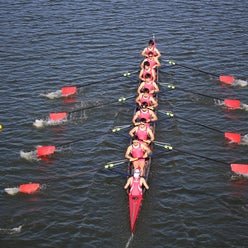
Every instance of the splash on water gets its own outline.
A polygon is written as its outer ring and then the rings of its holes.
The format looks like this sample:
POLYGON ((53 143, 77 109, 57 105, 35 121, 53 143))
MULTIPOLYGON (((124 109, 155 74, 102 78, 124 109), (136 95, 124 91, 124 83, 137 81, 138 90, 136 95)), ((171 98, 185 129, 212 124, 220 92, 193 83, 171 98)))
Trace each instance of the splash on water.
POLYGON ((48 126, 54 126, 63 124, 67 122, 67 119, 66 119, 55 121, 50 120, 36 119, 34 123, 32 124, 37 128, 42 128, 48 126))
POLYGON ((248 134, 247 134, 241 137, 241 143, 239 144, 244 145, 248 145, 248 134))
POLYGON ((12 195, 12 196, 17 194, 19 191, 19 187, 14 187, 12 188, 5 188, 4 190, 7 194, 12 195))
POLYGON ((214 101, 215 105, 222 106, 224 106, 224 101, 219 99, 214 99, 214 101))
POLYGON ((41 160, 37 157, 37 152, 36 150, 34 151, 27 152, 21 151, 20 152, 20 157, 25 159, 29 161, 37 161, 41 160))
POLYGON ((59 90, 45 94, 40 94, 40 96, 42 96, 46 97, 50 99, 55 99, 63 97, 62 96, 62 91, 60 90, 59 90))
POLYGON ((240 107, 242 109, 246 111, 248 111, 248 104, 244 104, 242 103, 240 107))
POLYGON ((18 226, 20 227, 12 228, 0 228, 0 234, 4 234, 11 235, 20 233, 22 229, 22 225, 18 226))
POLYGON ((233 82, 233 86, 239 86, 244 87, 248 85, 248 82, 244 80, 239 79, 235 79, 233 82))

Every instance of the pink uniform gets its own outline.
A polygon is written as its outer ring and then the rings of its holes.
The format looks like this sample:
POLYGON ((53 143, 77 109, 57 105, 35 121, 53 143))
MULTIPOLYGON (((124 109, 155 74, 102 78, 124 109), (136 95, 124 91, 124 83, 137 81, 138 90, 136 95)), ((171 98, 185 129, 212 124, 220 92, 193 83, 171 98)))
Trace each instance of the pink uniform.
POLYGON ((148 109, 144 111, 145 110, 140 109, 139 119, 142 119, 143 118, 147 120, 151 119, 151 115, 149 110, 148 109))
POLYGON ((151 76, 151 80, 154 80, 153 76, 152 76, 154 72, 152 68, 151 70, 150 66, 148 70, 147 69, 143 69, 142 78, 145 78, 146 74, 150 74, 151 76))
POLYGON ((154 47, 151 48, 147 47, 146 50, 146 55, 148 58, 148 53, 151 52, 152 52, 154 57, 155 57, 159 54, 157 54, 154 47))
POLYGON ((155 90, 155 88, 153 82, 154 81, 149 81, 151 82, 145 82, 144 86, 142 87, 145 88, 149 89, 149 92, 151 92, 155 90))
POLYGON ((147 58, 146 61, 148 61, 150 63, 150 67, 153 68, 157 63, 154 58, 147 58))
POLYGON ((132 147, 131 154, 133 158, 139 158, 138 161, 138 162, 142 162, 142 164, 145 160, 146 159, 142 158, 144 156, 144 152, 142 148, 141 149, 141 144, 139 143, 138 147, 134 147, 132 144, 132 147))
POLYGON ((146 97, 145 98, 143 93, 140 99, 140 103, 144 103, 145 102, 149 105, 147 106, 151 106, 151 99, 150 101, 151 96, 149 95, 146 97))
POLYGON ((139 127, 138 126, 136 134, 140 140, 147 140, 148 136, 147 127, 146 127, 143 129, 142 129, 139 127))
POLYGON ((140 179, 138 178, 133 178, 133 180, 130 190, 130 194, 133 196, 142 195, 142 187, 140 187, 140 179))

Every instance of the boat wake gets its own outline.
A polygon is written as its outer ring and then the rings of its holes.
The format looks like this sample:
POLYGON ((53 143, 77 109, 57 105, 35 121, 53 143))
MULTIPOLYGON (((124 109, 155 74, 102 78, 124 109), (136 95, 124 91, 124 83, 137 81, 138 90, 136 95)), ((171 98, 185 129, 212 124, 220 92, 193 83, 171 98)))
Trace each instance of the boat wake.
POLYGON ((20 227, 12 228, 0 228, 0 234, 2 234, 11 235, 20 233, 22 229, 22 225, 18 226, 20 227))
POLYGON ((23 151, 20 151, 20 157, 29 161, 37 161, 41 160, 37 157, 37 151, 35 150, 36 151, 31 151, 27 152, 23 151))
POLYGON ((33 125, 37 128, 43 128, 47 126, 54 126, 63 124, 67 122, 67 119, 63 120, 54 121, 50 120, 36 119, 34 123, 33 121, 33 125))
POLYGON ((45 94, 41 94, 39 95, 50 99, 57 99, 62 97, 62 91, 60 90, 59 90, 45 94))
POLYGON ((241 109, 246 110, 244 111, 248 111, 248 104, 241 104, 241 109))
POLYGON ((239 86, 244 87, 248 85, 248 82, 244 80, 236 79, 235 79, 232 84, 234 86, 239 86))
POLYGON ((125 248, 128 248, 132 240, 133 240, 134 234, 132 233, 127 242, 125 248))
POLYGON ((248 134, 247 134, 242 137, 241 138, 241 143, 239 144, 244 145, 248 145, 248 134))

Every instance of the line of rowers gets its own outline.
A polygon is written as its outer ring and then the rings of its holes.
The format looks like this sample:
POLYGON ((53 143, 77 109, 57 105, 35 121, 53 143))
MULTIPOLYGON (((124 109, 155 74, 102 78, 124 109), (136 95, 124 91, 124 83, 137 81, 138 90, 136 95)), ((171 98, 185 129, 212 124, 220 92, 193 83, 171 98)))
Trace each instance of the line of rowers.
POLYGON ((149 190, 149 188, 144 177, 146 160, 151 153, 150 145, 153 140, 154 142, 154 133, 152 127, 150 123, 159 120, 154 110, 158 106, 158 102, 155 98, 156 94, 159 92, 159 88, 156 82, 157 78, 157 68, 161 65, 159 61, 160 53, 156 47, 153 40, 150 40, 147 47, 142 51, 141 55, 146 57, 141 64, 141 70, 139 74, 139 78, 141 82, 137 90, 138 95, 134 102, 139 106, 139 110, 135 113, 132 119, 134 126, 129 132, 129 134, 132 138, 132 144, 126 149, 125 157, 132 163, 134 167, 134 171, 133 176, 129 177, 123 189, 130 187, 130 191, 133 195, 142 194, 142 186, 149 190))

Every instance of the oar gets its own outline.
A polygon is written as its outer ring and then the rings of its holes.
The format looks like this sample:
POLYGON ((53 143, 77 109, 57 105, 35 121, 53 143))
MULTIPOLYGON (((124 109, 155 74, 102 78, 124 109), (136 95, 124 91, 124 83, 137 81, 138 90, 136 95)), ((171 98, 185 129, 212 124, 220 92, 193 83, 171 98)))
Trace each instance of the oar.
POLYGON ((191 67, 177 63, 177 62, 171 60, 167 60, 167 62, 171 65, 178 66, 193 70, 203 73, 214 76, 218 77, 220 82, 228 84, 232 84, 233 83, 235 79, 234 76, 218 75, 213 73, 207 72, 203 70, 197 68, 191 67))
POLYGON ((236 173, 244 176, 248 176, 248 164, 243 164, 231 163, 231 166, 230 164, 226 162, 221 160, 215 159, 208 157, 197 154, 187 151, 179 149, 174 148, 168 143, 158 141, 154 141, 155 146, 156 145, 164 148, 171 151, 174 150, 178 152, 179 152, 191 155, 193 156, 202 158, 208 160, 224 164, 229 165, 230 165, 232 171, 236 173))
MULTIPOLYGON (((208 95, 201 93, 195 92, 191 90, 183 89, 179 87, 177 87, 171 84, 166 84, 168 88, 173 90, 174 89, 178 89, 178 90, 194 94, 210 98, 216 100, 223 101, 224 105, 229 108, 234 109, 241 109, 242 107, 240 100, 234 99, 223 99, 213 96, 208 95)), ((159 83, 163 85, 165 83, 159 83)))
POLYGON ((90 86, 96 84, 101 84, 109 81, 115 79, 119 78, 123 76, 125 77, 129 77, 132 74, 137 72, 139 71, 134 71, 132 72, 127 72, 119 75, 113 76, 115 77, 108 78, 104 80, 99 81, 91 82, 88 83, 75 86, 66 86, 61 88, 62 96, 67 97, 76 94, 77 90, 78 89, 83 87, 90 86))
POLYGON ((48 146, 38 146, 36 150, 37 152, 37 157, 41 157, 48 156, 52 154, 54 154, 54 153, 56 149, 56 147, 60 147, 65 146, 70 144, 75 143, 83 139, 84 138, 78 138, 80 139, 76 139, 72 141, 64 143, 62 143, 56 146, 52 145, 48 146))
POLYGON ((9 194, 12 195, 14 195, 18 193, 18 192, 27 194, 31 194, 39 190, 40 188, 40 184, 38 183, 29 183, 27 184, 22 184, 18 187, 10 188, 5 188, 4 191, 9 194))
POLYGON ((63 121, 67 119, 69 114, 81 111, 95 108, 105 106, 103 105, 108 105, 112 103, 120 102, 124 102, 129 99, 133 98, 136 96, 132 96, 128 97, 120 97, 117 101, 116 99, 114 100, 108 101, 108 102, 97 105, 95 105, 88 107, 84 107, 73 110, 72 111, 64 112, 50 113, 49 116, 49 120, 52 121, 63 121))
MULTIPOLYGON (((7 188, 4 189, 5 192, 10 195, 14 195, 20 192, 20 193, 29 194, 35 193, 37 191, 41 188, 41 184, 39 183, 29 183, 25 184, 21 184, 19 187, 7 188)), ((69 178, 80 175, 95 171, 96 171, 102 168, 106 169, 110 169, 114 168, 114 167, 122 164, 127 163, 128 160, 126 159, 122 159, 124 160, 111 161, 104 165, 104 167, 99 168, 95 168, 90 170, 74 174, 70 174, 63 177, 64 178, 69 178)), ((53 177, 54 178, 49 178, 52 180, 56 179, 53 177)))
POLYGON ((225 138, 235 143, 240 143, 241 141, 241 134, 237 133, 229 132, 224 132, 216 128, 208 126, 192 120, 186 118, 180 117, 174 114, 170 111, 166 111, 161 110, 157 111, 163 114, 166 114, 168 116, 183 120, 190 123, 209 129, 222 134, 224 133, 225 138))

